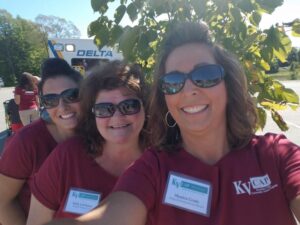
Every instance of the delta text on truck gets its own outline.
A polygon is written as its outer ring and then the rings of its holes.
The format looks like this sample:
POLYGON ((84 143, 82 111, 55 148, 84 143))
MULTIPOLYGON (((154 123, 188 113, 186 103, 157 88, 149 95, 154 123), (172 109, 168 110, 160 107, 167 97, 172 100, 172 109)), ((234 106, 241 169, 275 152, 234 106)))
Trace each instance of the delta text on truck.
POLYGON ((122 54, 115 49, 110 47, 104 46, 103 48, 99 49, 92 39, 48 39, 48 50, 49 58, 61 58, 65 60, 72 66, 77 70, 84 74, 90 69, 95 66, 100 65, 105 62, 112 60, 122 60, 123 58, 122 54))

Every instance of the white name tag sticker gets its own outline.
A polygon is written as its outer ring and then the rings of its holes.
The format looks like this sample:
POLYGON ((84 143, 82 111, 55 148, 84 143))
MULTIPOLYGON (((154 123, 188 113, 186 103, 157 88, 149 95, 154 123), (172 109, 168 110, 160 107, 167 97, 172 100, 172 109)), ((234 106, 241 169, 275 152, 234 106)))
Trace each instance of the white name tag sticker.
POLYGON ((81 215, 86 213, 98 206, 101 198, 101 194, 96 192, 82 189, 72 188, 69 191, 68 197, 65 206, 64 211, 81 215))
POLYGON ((170 172, 164 196, 163 203, 188 211, 203 215, 209 217, 210 211, 211 202, 212 188, 210 182, 201 180, 181 174, 176 173, 174 172, 170 172))

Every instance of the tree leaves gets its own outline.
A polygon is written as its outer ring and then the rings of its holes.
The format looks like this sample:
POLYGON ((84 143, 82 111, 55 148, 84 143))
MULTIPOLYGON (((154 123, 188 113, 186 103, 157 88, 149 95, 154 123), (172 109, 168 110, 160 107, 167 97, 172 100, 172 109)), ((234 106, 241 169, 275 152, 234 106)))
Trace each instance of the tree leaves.
POLYGON ((126 6, 124 5, 120 5, 116 10, 115 15, 114 13, 115 23, 118 24, 119 24, 125 14, 126 10, 126 6))
POLYGON ((35 19, 35 22, 41 26, 39 27, 43 30, 42 31, 47 33, 48 34, 48 38, 78 38, 82 35, 81 34, 79 30, 72 22, 68 21, 67 21, 63 18, 58 17, 54 16, 48 16, 39 14, 35 19))
POLYGON ((292 30, 292 35, 296 37, 300 37, 300 19, 296 19, 293 21, 292 30))
POLYGON ((35 74, 39 74, 40 70, 41 61, 47 57, 46 38, 47 40, 46 34, 42 32, 37 24, 21 18, 14 19, 9 13, 4 10, 0 10, 0 73, 3 77, 5 84, 13 86, 23 71, 27 71, 35 74))
POLYGON ((135 4, 134 3, 130 3, 127 8, 127 12, 129 16, 129 17, 133 23, 137 18, 138 14, 138 10, 135 4))

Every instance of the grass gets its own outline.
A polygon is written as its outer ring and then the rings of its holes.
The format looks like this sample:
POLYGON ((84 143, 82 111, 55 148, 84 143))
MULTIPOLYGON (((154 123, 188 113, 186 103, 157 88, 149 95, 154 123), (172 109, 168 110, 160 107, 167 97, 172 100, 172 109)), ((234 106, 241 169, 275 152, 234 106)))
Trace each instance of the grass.
POLYGON ((271 74, 268 74, 272 77, 278 80, 300 80, 300 68, 297 68, 296 71, 290 71, 289 67, 281 67, 280 69, 279 67, 279 72, 271 74), (295 79, 292 79, 293 72, 295 75, 295 79))

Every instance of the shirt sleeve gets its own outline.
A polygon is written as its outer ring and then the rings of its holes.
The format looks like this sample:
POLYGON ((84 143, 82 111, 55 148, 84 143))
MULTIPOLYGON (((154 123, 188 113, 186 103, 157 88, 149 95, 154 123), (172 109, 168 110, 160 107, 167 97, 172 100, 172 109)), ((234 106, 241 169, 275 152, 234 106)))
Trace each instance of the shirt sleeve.
POLYGON ((0 161, 0 172, 4 175, 14 178, 19 179, 26 179, 30 177, 33 170, 34 150, 28 143, 20 133, 17 133, 9 139, 6 143, 4 147, 3 154, 0 161))
POLYGON ((286 192, 287 199, 290 201, 294 199, 296 196, 300 195, 300 147, 295 144, 291 142, 283 135, 278 135, 275 139, 274 146, 274 150, 278 157, 280 175, 282 178, 284 191, 286 192))
POLYGON ((158 187, 159 177, 160 177, 158 167, 159 169, 159 162, 154 152, 147 150, 140 159, 137 160, 133 165, 129 167, 119 179, 113 191, 122 191, 130 193, 134 195, 140 199, 144 204, 149 211, 154 207, 154 204, 158 195, 158 191, 157 185, 158 187))
POLYGON ((14 94, 19 95, 23 94, 22 93, 22 89, 18 87, 16 87, 14 91, 14 94))
POLYGON ((60 146, 57 146, 45 161, 39 170, 34 176, 30 186, 32 193, 36 198, 37 200, 48 208, 57 211, 60 205, 61 200, 62 181, 61 183, 63 161, 62 157, 59 153, 60 149, 60 146))

